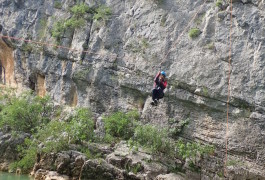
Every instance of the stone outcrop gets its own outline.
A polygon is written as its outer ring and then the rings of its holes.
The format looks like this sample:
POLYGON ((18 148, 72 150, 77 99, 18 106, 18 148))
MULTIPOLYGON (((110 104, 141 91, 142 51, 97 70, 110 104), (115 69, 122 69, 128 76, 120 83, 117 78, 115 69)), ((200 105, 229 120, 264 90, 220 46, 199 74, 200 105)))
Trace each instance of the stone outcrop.
POLYGON ((1 131, 1 128, 0 130, 0 171, 7 171, 9 170, 9 166, 11 162, 18 160, 19 156, 18 158, 17 146, 23 144, 25 138, 29 137, 29 134, 24 133, 20 132, 8 133, 4 131, 1 131))
MULTIPOLYGON (((228 177, 232 179, 240 179, 255 178, 264 179, 265 165, 265 87, 265 42, 265 7, 264 0, 233 0, 232 39, 232 48, 230 92, 228 130, 226 134, 226 115, 228 87, 228 82, 230 18, 230 8, 229 1, 224 0, 218 7, 215 0, 208 0, 189 27, 198 28, 202 34, 195 38, 189 38, 188 32, 184 32, 183 36, 179 37, 192 17, 200 8, 203 2, 190 0, 182 1, 163 1, 149 0, 141 1, 133 0, 127 1, 115 0, 101 2, 110 7, 112 14, 105 22, 88 19, 85 25, 79 29, 64 31, 60 45, 74 48, 79 51, 74 51, 46 46, 42 47, 35 44, 4 38, 0 41, 0 65, 6 69, 5 83, 20 88, 29 88, 36 91, 40 95, 49 94, 56 102, 72 106, 88 106, 97 114, 106 113, 117 110, 139 109, 143 122, 155 124, 164 127, 181 128, 177 135, 189 140, 198 141, 214 145, 218 152, 209 160, 201 163, 201 179, 208 179, 221 177, 224 166, 226 138, 228 142, 228 177), (167 73, 169 86, 165 93, 165 97, 157 107, 151 107, 149 94, 152 88, 154 75, 160 70, 159 65, 163 60, 162 67, 167 73), (189 126, 181 127, 182 121, 189 121, 189 126), (88 52, 79 53, 83 50, 88 52)), ((0 5, 0 34, 55 44, 55 40, 51 35, 51 30, 57 20, 68 19, 71 15, 68 10, 76 1, 61 0, 59 6, 53 1, 38 0, 19 1, 1 0, 0 5)), ((90 6, 94 6, 99 1, 85 0, 84 2, 90 6)), ((90 161, 95 165, 98 161, 90 161)), ((3 74, 1 78, 3 83, 3 74)))
MULTIPOLYGON (((167 161, 171 161, 168 159, 164 159, 162 164, 160 159, 145 152, 141 149, 137 151, 130 149, 126 142, 122 141, 111 151, 101 157, 96 157, 92 156, 92 159, 88 159, 85 155, 76 151, 65 151, 60 153, 54 154, 45 154, 39 157, 38 161, 35 165, 32 174, 34 174, 35 179, 41 180, 45 180, 51 176, 57 176, 61 178, 69 178, 79 180, 77 179, 91 180, 114 179, 112 180, 121 179, 137 180, 152 179, 163 179, 172 177, 185 178, 185 175, 170 173, 172 174, 167 174, 169 170, 167 161), (164 177, 160 175, 165 174, 164 177), (167 164, 168 166, 164 165, 167 164)), ((100 148, 96 151, 103 154, 107 151, 103 148, 100 148)), ((174 165, 174 160, 170 162, 174 165)))

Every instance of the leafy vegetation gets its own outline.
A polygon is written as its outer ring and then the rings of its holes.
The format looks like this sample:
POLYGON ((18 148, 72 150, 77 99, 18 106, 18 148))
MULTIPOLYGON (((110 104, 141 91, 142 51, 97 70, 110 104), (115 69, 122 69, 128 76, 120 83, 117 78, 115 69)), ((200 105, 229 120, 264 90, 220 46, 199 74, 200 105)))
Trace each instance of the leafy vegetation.
POLYGON ((169 132, 171 136, 177 136, 182 133, 182 132, 184 129, 189 123, 190 119, 188 117, 187 119, 179 121, 176 125, 175 123, 176 123, 174 119, 169 119, 169 124, 173 124, 173 128, 172 126, 169 130, 169 132))
POLYGON ((165 0, 152 0, 157 4, 162 4, 164 1, 165 0))
MULTIPOLYGON (((101 157, 101 154, 94 155, 83 145, 89 142, 95 142, 98 140, 95 136, 94 131, 94 122, 92 118, 92 114, 90 110, 85 108, 79 108, 75 110, 71 116, 64 120, 56 120, 61 113, 61 109, 58 111, 54 109, 49 97, 36 97, 29 93, 24 93, 18 97, 10 90, 0 92, 0 127, 9 126, 14 132, 23 131, 31 134, 31 138, 26 138, 24 144, 18 147, 20 160, 10 165, 11 169, 21 168, 23 172, 28 172, 34 165, 37 155, 41 155, 47 153, 56 153, 64 150, 68 150, 71 144, 79 144, 82 152, 89 158, 101 157)), ((105 134, 104 141, 111 142, 123 139, 128 141, 133 150, 138 151, 139 146, 143 147, 155 154, 161 153, 175 157, 177 155, 184 159, 188 159, 190 168, 196 171, 200 171, 196 164, 196 158, 206 154, 210 154, 214 152, 213 146, 205 145, 196 142, 190 143, 185 143, 180 140, 177 143, 169 138, 169 133, 168 129, 160 129, 151 125, 142 125, 138 122, 140 117, 138 111, 130 111, 126 113, 116 112, 103 118, 105 129, 105 134)), ((141 163, 134 166, 128 166, 128 171, 135 173, 141 171, 141 163)), ((184 127, 188 124, 189 119, 178 122, 180 127, 184 127)), ((170 119, 168 123, 175 123, 174 119, 170 119)), ((175 170, 179 169, 181 167, 176 167, 175 170)))
POLYGON ((94 122, 92 118, 91 119, 92 115, 91 111, 85 108, 79 108, 81 109, 77 109, 77 111, 76 115, 72 117, 67 127, 67 132, 69 132, 69 141, 71 141, 74 143, 85 141, 93 141, 94 139, 94 122))
POLYGON ((176 144, 177 150, 178 155, 182 157, 181 158, 185 159, 187 158, 193 162, 194 164, 198 155, 212 154, 214 151, 214 147, 209 145, 203 145, 197 142, 193 142, 191 143, 189 142, 185 144, 183 141, 179 140, 176 144))
POLYGON ((109 17, 112 13, 109 7, 102 5, 97 8, 96 9, 94 14, 93 19, 97 21, 101 20, 105 22, 106 21, 107 21, 109 17))
POLYGON ((190 28, 189 35, 190 38, 195 38, 199 36, 201 33, 201 31, 197 28, 192 28, 191 30, 190 28))
POLYGON ((54 112, 53 108, 53 104, 51 102, 49 97, 47 96, 43 98, 39 97, 35 97, 29 93, 25 93, 17 97, 14 94, 10 97, 2 97, 1 99, 5 101, 5 105, 1 107, 0 118, 0 127, 7 126, 8 126, 14 131, 21 131, 30 133, 35 132, 37 131, 36 127, 38 126, 41 127, 48 123, 50 119, 54 112))
POLYGON ((122 138, 126 140, 130 139, 133 136, 135 128, 136 128, 137 124, 137 122, 135 121, 139 120, 139 115, 137 111, 131 111, 126 114, 121 112, 117 112, 109 116, 104 118, 105 127, 106 135, 105 139, 109 142, 111 140, 113 140, 113 138, 122 138))
POLYGON ((216 3, 216 6, 220 8, 221 8, 223 4, 222 5, 222 0, 218 0, 216 3))
POLYGON ((33 46, 31 44, 23 43, 21 47, 21 50, 27 52, 32 52, 33 50, 33 46))
POLYGON ((170 154, 172 149, 171 144, 171 143, 168 138, 168 134, 166 129, 159 130, 159 129, 154 126, 150 125, 141 125, 143 126, 138 126, 135 130, 133 140, 130 141, 131 145, 136 144, 138 144, 146 148, 151 150, 154 153, 160 152, 164 153, 168 153, 170 154))
MULTIPOLYGON (((68 121, 59 121, 55 120, 51 121, 45 126, 41 127, 37 127, 37 132, 33 134, 31 139, 25 139, 25 143, 17 149, 20 151, 21 160, 12 164, 10 167, 14 169, 20 167, 22 171, 26 172, 33 167, 37 154, 49 153, 53 152, 54 153, 69 149, 69 145, 73 143, 77 144, 81 144, 83 140, 89 141, 93 141, 94 137, 94 123, 91 117, 91 112, 87 109, 82 108, 76 110, 76 114, 71 117, 68 121)), ((83 152, 90 157, 90 153, 87 149, 83 152)))
POLYGON ((72 15, 72 17, 71 18, 67 20, 63 20, 55 22, 53 27, 51 31, 52 37, 56 38, 56 42, 60 42, 64 32, 68 29, 72 29, 73 30, 77 28, 81 28, 85 23, 86 22, 84 16, 84 15, 90 11, 90 7, 85 4, 86 3, 82 3, 77 5, 76 5, 71 8, 70 11, 72 15))
POLYGON ((59 43, 63 36, 63 33, 68 29, 74 30, 82 27, 85 25, 86 21, 87 18, 85 17, 87 13, 89 13, 93 14, 93 19, 98 21, 101 20, 106 21, 111 13, 111 11, 109 7, 105 6, 102 5, 95 9, 91 8, 87 5, 84 3, 80 3, 80 4, 73 6, 70 10, 70 12, 72 16, 70 19, 66 20, 62 20, 55 22, 51 31, 52 37, 54 37, 56 39, 57 43, 59 43))
POLYGON ((62 3, 59 1, 55 1, 54 4, 54 8, 59 9, 63 8, 62 7, 62 3))

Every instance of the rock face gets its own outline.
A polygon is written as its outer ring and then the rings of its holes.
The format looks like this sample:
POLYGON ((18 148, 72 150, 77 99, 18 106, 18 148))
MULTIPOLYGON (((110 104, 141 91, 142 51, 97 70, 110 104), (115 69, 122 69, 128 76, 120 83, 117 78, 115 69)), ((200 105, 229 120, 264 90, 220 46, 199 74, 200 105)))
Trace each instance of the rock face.
POLYGON ((28 135, 30 134, 23 133, 19 132, 21 133, 11 134, 13 133, 7 133, 0 130, 0 171, 8 171, 8 167, 10 163, 16 160, 18 160, 18 156, 17 147, 18 145, 23 144, 25 138, 30 136, 28 135))
MULTIPOLYGON (((71 179, 98 180, 108 179, 113 180, 119 179, 138 180, 164 179, 177 178, 181 180, 185 179, 185 175, 175 174, 174 173, 168 174, 166 173, 169 171, 168 166, 164 165, 167 161, 171 161, 167 159, 163 161, 164 164, 158 162, 158 158, 153 157, 145 152, 141 151, 142 149, 138 152, 133 150, 128 147, 127 143, 123 141, 116 145, 113 151, 106 155, 106 157, 88 159, 84 154, 74 151, 67 151, 55 154, 48 154, 42 155, 39 159, 39 161, 35 164, 33 173, 36 180, 47 180, 52 177, 55 179, 58 177, 58 179, 66 179, 71 177, 71 179), (68 176, 63 176, 62 174, 66 175, 68 176)), ((104 153, 104 149, 100 148, 98 152, 104 153)), ((174 159, 173 162, 174 165, 174 159)))
MULTIPOLYGON (((230 7, 228 1, 223 1, 220 6, 212 0, 206 2, 189 0, 183 1, 158 1, 154 0, 136 1, 109 0, 100 2, 110 7, 112 14, 106 22, 92 20, 88 20, 82 28, 73 30, 68 29, 63 34, 60 45, 70 47, 79 51, 71 51, 60 48, 56 49, 50 46, 42 46, 12 39, 1 38, 0 43, 1 81, 9 85, 20 89, 31 88, 41 95, 49 94, 56 102, 73 106, 89 106, 95 112, 99 114, 119 109, 124 110, 136 108, 141 112, 143 121, 152 123, 164 127, 176 128, 183 121, 189 120, 189 126, 183 129, 181 136, 186 139, 197 140, 213 144, 217 149, 218 153, 212 159, 201 163, 202 170, 200 176, 204 179, 218 178, 217 174, 223 170, 225 155, 225 141, 228 140, 228 176, 232 179, 265 178, 265 78, 265 20, 265 5, 263 0, 241 0, 233 1, 232 38, 232 49, 229 111, 228 130, 226 135, 226 105, 228 90, 228 84, 230 17, 230 7), (163 69, 167 72, 169 85, 165 97, 155 109, 149 105, 150 100, 148 96, 152 88, 153 78, 159 68, 160 61, 163 69), (189 38, 187 31, 180 37, 186 26, 202 5, 202 8, 188 29, 197 27, 201 33, 197 38, 189 38), (83 49, 89 53, 80 53, 83 49), (240 171, 237 166, 243 167, 240 171)), ((71 17, 68 9, 73 6, 75 1, 62 0, 57 2, 41 0, 16 1, 2 0, 0 12, 0 28, 1 34, 20 38, 30 39, 47 43, 55 43, 55 39, 51 37, 51 29, 58 20, 67 19, 71 17)), ((84 0, 90 6, 94 6, 96 1, 84 0)))

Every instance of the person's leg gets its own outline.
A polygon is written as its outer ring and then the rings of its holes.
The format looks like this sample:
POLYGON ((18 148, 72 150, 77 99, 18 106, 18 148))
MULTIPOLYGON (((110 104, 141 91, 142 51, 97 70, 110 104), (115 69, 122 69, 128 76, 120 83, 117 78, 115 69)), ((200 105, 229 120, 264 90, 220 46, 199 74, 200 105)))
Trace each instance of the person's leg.
POLYGON ((157 89, 153 89, 152 92, 152 100, 155 101, 155 99, 158 99, 158 90, 157 89))
POLYGON ((164 97, 164 93, 163 90, 159 89, 157 93, 157 100, 162 99, 164 97))

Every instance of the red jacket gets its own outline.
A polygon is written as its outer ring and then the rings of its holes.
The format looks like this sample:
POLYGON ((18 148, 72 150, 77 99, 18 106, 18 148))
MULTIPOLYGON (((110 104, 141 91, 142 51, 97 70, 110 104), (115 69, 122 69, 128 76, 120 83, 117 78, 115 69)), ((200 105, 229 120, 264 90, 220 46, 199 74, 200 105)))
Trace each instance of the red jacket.
POLYGON ((162 81, 160 81, 159 76, 161 75, 161 71, 160 73, 159 71, 154 80, 154 88, 161 88, 163 91, 167 86, 167 81, 166 80, 162 81))

